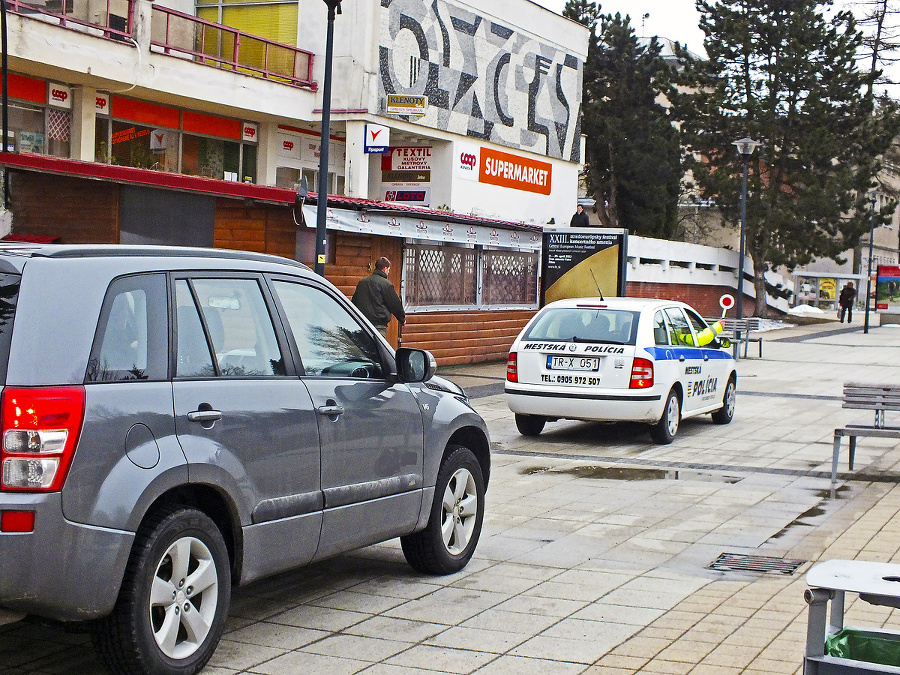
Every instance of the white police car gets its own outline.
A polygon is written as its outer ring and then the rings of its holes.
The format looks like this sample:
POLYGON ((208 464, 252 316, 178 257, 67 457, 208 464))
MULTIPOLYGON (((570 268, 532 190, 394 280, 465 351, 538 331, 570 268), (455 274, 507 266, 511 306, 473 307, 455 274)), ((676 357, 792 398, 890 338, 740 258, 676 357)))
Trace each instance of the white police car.
POLYGON ((650 423, 651 436, 657 443, 668 444, 675 438, 681 418, 711 413, 714 422, 727 425, 735 415, 736 371, 727 340, 713 337, 715 332, 689 305, 675 301, 621 298, 580 298, 555 301, 539 311, 516 339, 509 352, 505 390, 508 406, 514 413, 518 430, 526 436, 538 436, 546 422, 562 418, 597 421, 637 421, 650 423))

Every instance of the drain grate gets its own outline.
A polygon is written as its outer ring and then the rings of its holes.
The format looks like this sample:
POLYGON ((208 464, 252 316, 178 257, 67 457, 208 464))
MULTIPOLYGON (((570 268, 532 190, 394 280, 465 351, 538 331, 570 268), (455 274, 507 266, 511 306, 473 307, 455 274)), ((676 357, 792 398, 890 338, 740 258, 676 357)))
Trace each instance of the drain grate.
POLYGON ((716 560, 709 564, 707 568, 722 571, 741 571, 767 573, 771 572, 789 575, 793 573, 807 561, 795 560, 789 560, 780 558, 730 553, 721 553, 716 560))

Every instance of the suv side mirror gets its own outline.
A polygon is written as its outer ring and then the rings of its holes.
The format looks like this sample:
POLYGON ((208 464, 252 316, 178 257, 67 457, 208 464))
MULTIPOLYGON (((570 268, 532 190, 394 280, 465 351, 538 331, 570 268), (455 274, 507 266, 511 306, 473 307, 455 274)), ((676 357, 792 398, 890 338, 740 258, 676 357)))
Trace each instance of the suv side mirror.
POLYGON ((437 366, 436 361, 431 353, 424 350, 401 347, 396 350, 395 356, 398 378, 402 382, 423 382, 428 380, 434 375, 437 366))

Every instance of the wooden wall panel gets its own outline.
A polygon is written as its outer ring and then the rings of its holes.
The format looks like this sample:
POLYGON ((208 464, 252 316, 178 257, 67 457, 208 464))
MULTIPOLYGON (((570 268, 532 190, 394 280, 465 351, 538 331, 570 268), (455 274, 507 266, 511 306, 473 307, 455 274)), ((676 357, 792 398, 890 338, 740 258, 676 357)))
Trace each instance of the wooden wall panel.
POLYGON ((403 346, 427 349, 433 353, 441 366, 505 360, 514 339, 537 310, 497 310, 493 311, 458 311, 408 314, 402 337, 403 346))
POLYGON ((118 243, 118 222, 119 186, 114 183, 43 173, 10 170, 10 208, 13 214, 12 233, 59 237, 61 243, 71 244, 90 243, 118 243))

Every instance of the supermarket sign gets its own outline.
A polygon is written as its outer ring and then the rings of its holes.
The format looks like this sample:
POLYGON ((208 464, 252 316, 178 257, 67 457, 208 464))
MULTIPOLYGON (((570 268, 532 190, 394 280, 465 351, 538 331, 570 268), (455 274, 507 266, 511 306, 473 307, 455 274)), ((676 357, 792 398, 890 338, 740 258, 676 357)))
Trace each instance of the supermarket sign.
POLYGON ((552 165, 546 162, 489 148, 458 145, 455 170, 457 176, 464 179, 548 196, 551 192, 552 178, 552 165))

